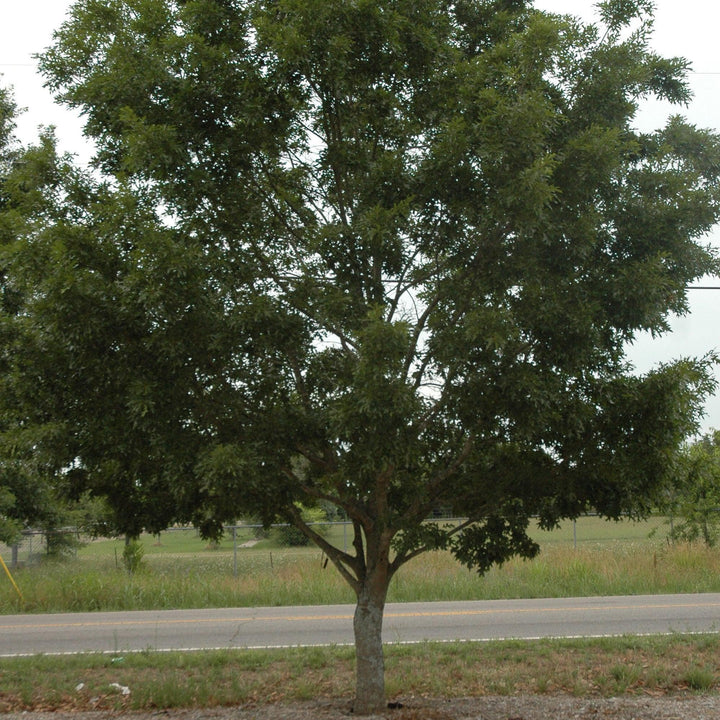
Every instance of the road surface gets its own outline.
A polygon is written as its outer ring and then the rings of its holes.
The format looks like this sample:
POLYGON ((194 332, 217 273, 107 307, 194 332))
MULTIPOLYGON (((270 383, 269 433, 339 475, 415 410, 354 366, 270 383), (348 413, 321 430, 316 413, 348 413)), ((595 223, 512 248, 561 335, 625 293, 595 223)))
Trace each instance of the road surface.
MULTIPOLYGON (((0 616, 0 657, 38 653, 53 654, 88 652, 116 653, 120 652, 275 647, 352 644, 352 605, 215 609, 0 616)), ((477 641, 503 638, 592 637, 628 634, 720 632, 720 594, 672 595, 392 604, 385 607, 384 640, 389 643, 462 640, 477 641)))

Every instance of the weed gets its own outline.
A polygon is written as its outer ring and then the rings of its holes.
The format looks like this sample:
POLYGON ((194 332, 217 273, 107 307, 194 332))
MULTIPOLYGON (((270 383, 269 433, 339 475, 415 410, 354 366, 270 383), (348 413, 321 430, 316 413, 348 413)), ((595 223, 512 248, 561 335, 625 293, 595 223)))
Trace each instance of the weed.
POLYGON ((627 662, 623 662, 614 666, 610 670, 610 675, 614 681, 614 687, 612 691, 613 694, 622 694, 637 683, 641 676, 641 671, 635 666, 627 662))
POLYGON ((700 667, 694 666, 687 671, 683 678, 689 688, 695 691, 704 692, 711 690, 715 685, 717 681, 717 676, 712 670, 706 667, 700 667))
POLYGON ((550 686, 550 679, 547 677, 542 677, 535 680, 534 692, 538 694, 548 694, 550 686))
POLYGON ((128 540, 125 544, 122 555, 124 567, 130 575, 134 574, 141 570, 143 566, 144 549, 143 544, 136 540, 128 540))

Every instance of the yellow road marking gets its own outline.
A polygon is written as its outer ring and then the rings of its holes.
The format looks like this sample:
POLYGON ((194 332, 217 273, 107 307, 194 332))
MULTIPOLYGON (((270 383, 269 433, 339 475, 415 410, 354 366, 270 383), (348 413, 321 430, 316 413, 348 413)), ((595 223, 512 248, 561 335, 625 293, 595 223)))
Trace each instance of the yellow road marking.
MULTIPOLYGON (((144 620, 112 620, 73 622, 49 622, 35 623, 29 622, 14 625, 0 623, 0 630, 89 627, 113 627, 154 625, 168 625, 255 622, 297 622, 343 620, 349 620, 353 617, 352 613, 336 614, 276 616, 244 616, 201 618, 156 618, 144 620)), ((500 614, 582 612, 686 608, 720 608, 720 603, 695 603, 657 604, 652 603, 640 605, 604 605, 539 608, 502 608, 463 610, 400 612, 386 612, 384 618, 465 617, 500 614)))

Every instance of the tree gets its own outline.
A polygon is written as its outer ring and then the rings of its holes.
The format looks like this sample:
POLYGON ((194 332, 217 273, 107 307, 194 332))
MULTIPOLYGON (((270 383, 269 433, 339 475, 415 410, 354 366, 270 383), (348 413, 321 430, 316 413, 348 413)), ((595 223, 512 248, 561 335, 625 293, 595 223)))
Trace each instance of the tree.
MULTIPOLYGON (((45 527, 52 527, 59 514, 51 487, 45 483, 37 472, 35 460, 19 452, 12 429, 16 415, 7 415, 4 403, 0 416, 0 542, 12 544, 17 540, 23 528, 30 524, 39 524, 45 527)), ((11 201, 9 195, 8 178, 17 171, 24 151, 14 135, 16 118, 18 111, 9 90, 0 87, 0 248, 5 248, 13 233, 9 212, 11 201)), ((12 344, 23 298, 11 276, 3 253, 0 257, 0 357, 0 392, 4 397, 12 393, 11 384, 6 381, 15 361, 7 351, 12 344)))
POLYGON ((641 331, 664 332, 669 314, 686 312, 686 284, 718 266, 701 239, 719 217, 720 138, 673 116, 662 130, 643 134, 631 126, 639 102, 648 95, 687 103, 686 61, 661 58, 648 49, 651 4, 643 0, 602 1, 596 26, 537 11, 525 0, 81 0, 40 63, 49 85, 65 103, 83 112, 105 185, 62 194, 39 182, 41 201, 61 210, 40 213, 16 235, 15 271, 34 292, 26 313, 35 320, 27 335, 36 373, 53 369, 32 409, 61 433, 57 480, 105 496, 128 517, 157 521, 189 517, 209 535, 241 512, 292 523, 323 550, 356 593, 357 713, 370 713, 385 704, 381 627, 388 585, 399 568, 424 551, 446 548, 480 573, 514 555, 533 556, 539 549, 526 532, 533 516, 546 528, 591 508, 609 518, 644 515, 667 480, 668 460, 698 419, 712 358, 678 361, 638 377, 624 359, 625 344, 641 331), (337 549, 305 523, 300 509, 321 502, 340 507, 355 527, 352 550, 337 549), (425 520, 441 505, 467 519, 451 529, 425 520))
POLYGON ((211 334, 221 315, 216 306, 210 319, 205 309, 213 303, 213 293, 203 286, 202 260, 184 245, 182 258, 177 256, 173 230, 161 226, 145 201, 119 184, 100 183, 57 153, 53 134, 46 134, 38 145, 27 149, 6 182, 4 265, 20 311, 5 313, 3 359, 6 364, 2 405, 5 415, 16 420, 2 434, 5 460, 28 468, 63 500, 78 502, 88 491, 107 500, 112 514, 102 520, 108 530, 135 539, 143 529, 156 532, 166 528, 178 515, 179 495, 170 493, 169 484, 186 471, 183 464, 197 454, 198 433, 194 430, 190 392, 204 380, 191 376, 215 350, 199 339, 198 331, 211 334))
MULTIPOLYGON (((0 180, 4 178, 10 170, 14 160, 14 155, 12 144, 16 109, 8 92, 0 87, 0 180)), ((9 480, 4 476, 8 473, 4 472, 0 476, 0 542, 8 543, 13 541, 18 534, 22 524, 16 516, 17 505, 15 488, 10 486, 9 480)), ((2 298, 4 309, 8 306, 7 292, 3 292, 2 298)), ((0 194, 0 210, 4 208, 5 198, 0 194)), ((13 473, 11 477, 16 478, 17 474, 13 473)), ((3 281, 3 291, 5 285, 3 281)))
POLYGON ((677 482, 672 505, 673 515, 677 515, 680 521, 674 524, 672 537, 692 542, 700 539, 709 547, 715 547, 720 537, 720 431, 715 430, 683 448, 680 458, 677 482))

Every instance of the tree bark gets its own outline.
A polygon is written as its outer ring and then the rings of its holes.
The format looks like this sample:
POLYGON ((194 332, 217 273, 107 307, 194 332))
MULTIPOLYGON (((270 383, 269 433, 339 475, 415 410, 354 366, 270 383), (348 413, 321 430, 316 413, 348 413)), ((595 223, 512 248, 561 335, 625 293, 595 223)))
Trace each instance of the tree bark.
POLYGON ((365 583, 359 594, 353 622, 356 653, 356 695, 353 707, 354 713, 361 715, 375 714, 386 709, 384 666, 384 660, 382 638, 382 629, 384 609, 387 590, 387 581, 378 583, 365 583))

